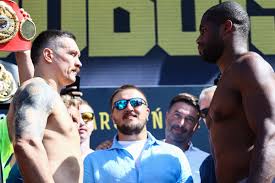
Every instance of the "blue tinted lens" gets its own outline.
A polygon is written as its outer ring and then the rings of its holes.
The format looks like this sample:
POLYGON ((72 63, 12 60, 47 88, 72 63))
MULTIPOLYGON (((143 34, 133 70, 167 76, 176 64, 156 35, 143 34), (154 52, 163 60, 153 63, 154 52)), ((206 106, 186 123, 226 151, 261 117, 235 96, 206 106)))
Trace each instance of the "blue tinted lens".
POLYGON ((136 107, 142 105, 143 103, 142 99, 138 98, 132 98, 131 100, 130 98, 130 103, 132 107, 136 107))
POLYGON ((139 98, 133 98, 126 100, 127 99, 122 99, 117 101, 114 103, 114 107, 118 110, 122 110, 126 108, 128 103, 129 101, 132 107, 136 107, 142 105, 142 104, 146 104, 144 100, 143 102, 143 99, 139 98))
POLYGON ((116 102, 115 102, 114 106, 115 104, 115 106, 118 110, 122 110, 126 108, 128 101, 126 100, 120 100, 116 102))

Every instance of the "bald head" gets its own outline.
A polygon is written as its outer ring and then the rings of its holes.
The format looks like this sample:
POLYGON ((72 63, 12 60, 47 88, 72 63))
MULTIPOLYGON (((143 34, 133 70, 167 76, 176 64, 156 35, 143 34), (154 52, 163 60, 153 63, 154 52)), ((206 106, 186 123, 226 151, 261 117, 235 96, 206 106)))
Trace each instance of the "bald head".
POLYGON ((217 87, 217 86, 214 85, 214 86, 209 87, 202 90, 200 95, 199 98, 199 102, 200 110, 207 108, 209 108, 211 102, 215 91, 217 87))
POLYGON ((233 1, 226 1, 214 6, 210 8, 204 13, 203 18, 205 21, 209 21, 218 25, 224 24, 226 20, 231 20, 235 27, 238 32, 242 35, 243 39, 247 39, 248 37, 250 24, 249 23, 249 17, 247 13, 240 4, 237 3, 233 1))

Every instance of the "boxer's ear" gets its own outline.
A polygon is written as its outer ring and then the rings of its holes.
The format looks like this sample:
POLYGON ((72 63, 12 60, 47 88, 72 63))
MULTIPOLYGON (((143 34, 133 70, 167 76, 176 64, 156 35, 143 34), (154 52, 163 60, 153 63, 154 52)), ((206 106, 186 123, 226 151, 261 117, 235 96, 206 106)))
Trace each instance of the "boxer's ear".
POLYGON ((226 33, 235 31, 235 28, 233 22, 230 20, 226 20, 224 24, 224 32, 226 33))
POLYGON ((53 60, 53 51, 49 48, 44 48, 43 53, 44 58, 47 62, 51 63, 53 60))

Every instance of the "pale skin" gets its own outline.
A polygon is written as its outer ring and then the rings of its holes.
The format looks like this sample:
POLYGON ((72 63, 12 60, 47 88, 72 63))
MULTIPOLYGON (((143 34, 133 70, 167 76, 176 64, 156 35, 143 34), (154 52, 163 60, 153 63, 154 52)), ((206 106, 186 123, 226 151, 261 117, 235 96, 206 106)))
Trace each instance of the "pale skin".
POLYGON ((184 102, 179 101, 173 104, 170 109, 166 114, 166 122, 165 135, 166 137, 165 142, 175 145, 182 149, 184 151, 186 151, 189 147, 191 140, 192 135, 193 135, 198 128, 199 126, 199 118, 197 109, 196 109, 192 106, 184 102))
POLYGON ((200 110, 204 109, 209 108, 211 102, 215 91, 216 90, 216 86, 211 86, 211 87, 204 89, 208 91, 206 92, 205 92, 203 96, 200 96, 199 102, 200 110))
POLYGON ((35 68, 34 78, 24 82, 17 92, 10 106, 8 117, 10 134, 12 134, 15 155, 25 182, 82 182, 83 170, 80 149, 80 141, 78 132, 64 104, 59 95, 60 89, 64 86, 74 82, 75 76, 81 66, 79 59, 80 53, 78 47, 73 39, 66 37, 57 38, 55 49, 47 48, 43 49, 43 54, 35 68))
MULTIPOLYGON (((216 86, 211 86, 211 87, 204 89, 201 94, 199 100, 199 104, 200 110, 207 109, 209 109, 214 93, 216 89, 216 86), (203 96, 202 94, 203 92, 203 96)), ((205 118, 202 118, 205 123, 206 123, 205 118)))
MULTIPOLYGON (((20 85, 25 81, 33 77, 34 75, 34 67, 31 58, 30 54, 30 50, 24 50, 26 51, 21 51, 15 52, 16 61, 18 68, 20 83, 20 85)), ((22 14, 24 18, 29 18, 30 20, 30 15, 22 8, 21 7, 20 11, 22 14)))
POLYGON ((30 55, 30 50, 26 50, 26 51, 17 52, 15 53, 16 61, 18 68, 20 83, 20 85, 25 81, 33 77, 34 73, 34 68, 30 55))
MULTIPOLYGON (((272 68, 258 53, 248 52, 246 42, 236 30, 231 20, 227 20, 219 28, 218 33, 220 37, 225 43, 224 51, 217 61, 222 76, 219 82, 212 101, 208 115, 206 119, 212 141, 215 159, 217 181, 225 183, 238 182, 247 177, 247 182, 263 183, 272 182, 275 175, 275 155, 274 151, 275 145, 275 87, 274 72, 272 68)), ((207 44, 212 41, 211 38, 213 32, 211 23, 203 19, 200 26, 201 34, 197 41, 201 55, 205 54, 205 49, 207 44)))
MULTIPOLYGON (((140 132, 141 133, 135 134, 127 135, 118 130, 118 140, 121 141, 131 141, 146 140, 147 138, 147 134, 146 121, 147 121, 150 110, 147 105, 143 105, 135 107, 132 107, 130 103, 128 103, 126 108, 122 110, 113 109, 111 115, 113 121, 116 125, 123 126, 121 125, 136 126, 142 124, 144 124, 144 126, 140 132)), ((128 88, 130 89, 125 89, 117 93, 114 97, 112 101, 112 104, 116 101, 123 99, 140 98, 144 99, 146 101, 144 95, 137 90, 136 89, 132 89, 128 88)), ((101 150, 110 148, 112 145, 112 140, 107 140, 98 145, 97 150, 101 149, 101 150)))
MULTIPOLYGON (((147 105, 143 105, 136 107, 132 107, 130 103, 129 102, 127 106, 124 110, 118 111, 117 109, 113 109, 112 111, 112 115, 111 115, 113 122, 117 125, 127 124, 128 125, 136 125, 142 123, 146 123, 150 110, 147 105)), ((121 99, 127 99, 134 98, 138 97, 144 99, 146 102, 146 100, 142 93, 135 89, 126 89, 114 95, 113 102, 114 102, 121 99)), ((121 141, 131 141, 146 140, 147 138, 147 133, 146 124, 139 134, 136 134, 128 135, 121 133, 118 129, 118 139, 121 141)))
MULTIPOLYGON (((90 153, 94 151, 90 148, 90 135, 92 134, 93 128, 93 120, 86 123, 85 123, 81 117, 80 118, 80 122, 78 130, 80 137, 80 142, 82 158, 84 161, 84 158, 90 153)), ((86 112, 90 112, 94 113, 92 109, 88 105, 84 104, 82 104, 79 106, 79 110, 80 114, 86 112)))

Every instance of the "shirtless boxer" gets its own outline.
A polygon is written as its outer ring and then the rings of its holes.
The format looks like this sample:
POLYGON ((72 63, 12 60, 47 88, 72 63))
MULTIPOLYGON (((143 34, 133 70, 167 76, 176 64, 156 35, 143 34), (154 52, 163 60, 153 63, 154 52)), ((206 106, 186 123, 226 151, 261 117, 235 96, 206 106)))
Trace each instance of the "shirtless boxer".
POLYGON ((59 95, 61 88, 75 81, 75 77, 82 65, 79 59, 80 53, 79 49, 75 41, 75 36, 68 32, 53 30, 43 32, 34 40, 31 51, 31 57, 35 69, 34 78, 28 80, 23 83, 15 95, 10 107, 8 115, 9 126, 9 130, 12 137, 15 154, 23 177, 25 182, 73 182, 82 182, 83 172, 82 162, 80 150, 80 140, 77 129, 73 125, 72 119, 68 113, 66 108, 62 100, 59 95))
POLYGON ((212 101, 208 115, 206 119, 213 145, 215 160, 217 181, 223 183, 233 183, 245 180, 250 183, 265 183, 272 182, 275 174, 275 87, 274 72, 272 68, 261 56, 256 53, 248 51, 248 47, 249 19, 247 14, 238 3, 228 1, 212 7, 205 12, 202 18, 200 28, 200 34, 197 40, 198 48, 200 54, 206 62, 217 64, 222 74, 212 101))

